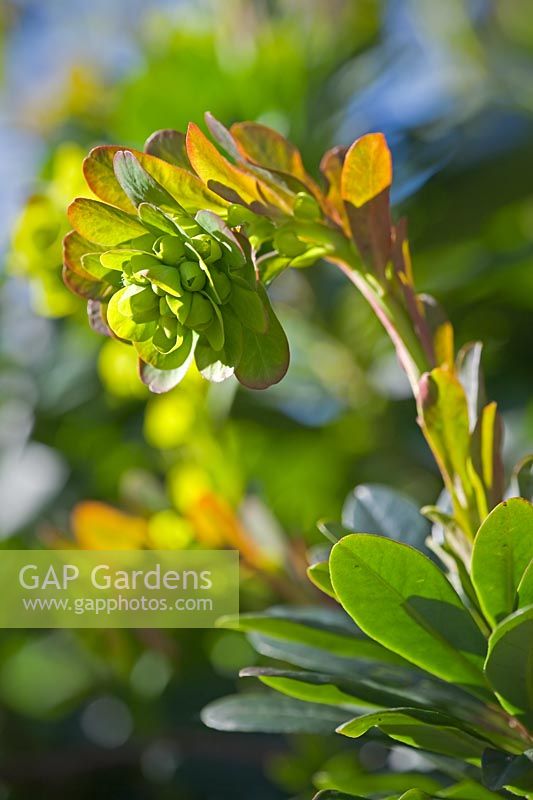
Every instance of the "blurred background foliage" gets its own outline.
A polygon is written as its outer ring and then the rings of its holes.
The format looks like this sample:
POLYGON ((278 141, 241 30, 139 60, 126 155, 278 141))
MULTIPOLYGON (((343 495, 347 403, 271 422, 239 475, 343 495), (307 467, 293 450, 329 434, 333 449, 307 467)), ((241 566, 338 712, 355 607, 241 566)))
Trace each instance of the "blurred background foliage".
MULTIPOLYGON (((183 128, 209 109, 224 122, 254 118, 277 128, 299 145, 310 171, 316 174, 321 151, 370 131, 384 130, 395 154, 395 212, 408 215, 418 287, 435 295, 449 311, 461 344, 475 337, 484 339, 487 381, 505 416, 508 465, 532 448, 531 313, 533 309, 533 86, 533 18, 528 0, 227 0, 220 2, 177 0, 4 0, 0 8, 0 149, 0 536, 4 547, 235 547, 243 553, 242 604, 245 608, 317 599, 304 577, 304 547, 320 541, 314 522, 321 517, 338 517, 346 493, 360 481, 395 485, 421 503, 433 502, 440 489, 437 473, 416 426, 408 387, 384 334, 361 299, 329 266, 283 275, 271 290, 291 343, 292 363, 286 380, 262 394, 231 384, 207 385, 193 372, 169 395, 152 397, 137 379, 134 352, 117 342, 98 338, 85 323, 83 304, 65 290, 59 277, 66 202, 85 190, 80 163, 90 145, 108 142, 138 147, 157 127, 183 128)), ((232 632, 12 632, 0 638, 0 799, 34 797, 182 798, 186 800, 306 797, 332 765, 380 772, 389 756, 376 745, 367 745, 347 767, 342 745, 310 737, 288 743, 275 737, 222 736, 202 729, 197 713, 204 703, 231 690, 239 666, 255 658, 247 643, 232 632)), ((411 768, 404 757, 396 757, 396 768, 411 768)))

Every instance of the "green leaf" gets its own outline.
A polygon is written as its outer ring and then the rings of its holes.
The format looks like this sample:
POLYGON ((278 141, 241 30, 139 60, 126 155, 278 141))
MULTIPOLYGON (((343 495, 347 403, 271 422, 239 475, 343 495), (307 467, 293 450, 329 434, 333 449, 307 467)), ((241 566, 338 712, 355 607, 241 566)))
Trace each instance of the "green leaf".
POLYGON ((68 209, 68 217, 75 230, 84 238, 101 245, 112 247, 139 236, 146 232, 139 220, 119 209, 88 198, 77 198, 70 205, 68 209))
POLYGON ((533 500, 533 455, 529 455, 520 461, 513 470, 513 475, 512 484, 516 494, 532 502, 533 500))
POLYGON ((488 742, 454 717, 439 712, 413 708, 398 708, 375 712, 358 717, 340 726, 336 732, 351 738, 358 738, 374 727, 395 740, 414 747, 461 759, 471 763, 478 763, 488 742))
POLYGON ((231 731, 275 733, 310 733, 331 734, 338 725, 347 718, 347 711, 322 705, 298 701, 282 695, 270 693, 246 693, 248 694, 230 696, 214 702, 203 709, 201 717, 205 725, 216 730, 231 731))
POLYGON ((87 300, 107 301, 116 289, 113 286, 97 280, 89 276, 85 277, 79 276, 78 271, 74 272, 66 263, 62 270, 62 278, 66 286, 75 294, 87 300))
POLYGON ((342 605, 363 631, 386 647, 436 676, 463 686, 473 692, 486 696, 486 684, 481 670, 486 647, 485 640, 466 608, 439 568, 425 556, 409 546, 378 536, 366 534, 354 534, 344 538, 333 547, 330 558, 330 571, 333 586, 342 605))
POLYGON ((512 498, 498 505, 484 521, 476 536, 472 556, 471 575, 481 608, 487 619, 493 626, 510 614, 515 608, 517 590, 524 572, 533 559, 533 506, 527 501, 521 498, 512 498))
POLYGON ((353 713, 360 711, 362 706, 368 705, 366 702, 338 687, 335 683, 335 676, 316 673, 306 673, 286 671, 263 667, 251 667, 240 670, 240 677, 256 677, 268 687, 290 697, 308 702, 347 708, 353 713))
POLYGON ((517 590, 517 608, 523 608, 529 605, 533 605, 533 561, 526 569, 522 577, 517 590))
POLYGON ((328 790, 330 789, 321 791, 314 795, 313 800, 355 800, 365 800, 359 796, 351 794, 348 794, 334 790, 328 790))
POLYGON ((356 487, 345 501, 342 513, 342 525, 351 531, 378 534, 413 546, 429 555, 430 551, 425 547, 425 540, 430 534, 431 528, 427 520, 421 515, 417 506, 411 499, 399 491, 377 484, 363 484, 356 487))
POLYGON ((248 328, 243 328, 243 353, 235 373, 240 383, 249 388, 256 389, 264 389, 280 381, 287 372, 290 356, 288 342, 285 333, 272 308, 265 290, 260 285, 258 290, 268 314, 268 330, 264 333, 258 333, 248 328))
POLYGON ((171 129, 163 129, 155 132, 146 140, 144 147, 144 151, 149 154, 157 157, 169 163, 190 171, 190 164, 187 156, 185 144, 185 134, 171 129))
POLYGON ((267 331, 269 322, 267 310, 262 302, 262 298, 259 292, 245 288, 234 282, 232 288, 229 304, 243 326, 257 333, 263 334, 267 331))
POLYGON ((178 235, 178 230, 172 221, 158 208, 153 204, 141 202, 137 209, 139 217, 147 228, 151 230, 157 235, 164 233, 176 236, 178 235))
POLYGON ((524 720, 529 727, 533 727, 533 606, 529 606, 515 612, 498 625, 489 640, 489 649, 485 666, 487 678, 500 699, 502 704, 506 710, 524 720))
POLYGON ((470 442, 469 421, 467 400, 463 387, 452 373, 443 368, 437 368, 423 376, 420 385, 418 404, 419 415, 424 433, 445 478, 448 489, 453 488, 458 478, 464 489, 471 484, 467 469, 470 456, 470 442))
POLYGON ((337 599, 331 580, 329 570, 329 563, 327 561, 316 563, 308 567, 307 574, 312 583, 323 592, 334 599, 337 599))
POLYGON ((217 626, 248 633, 255 632, 290 642, 307 645, 313 648, 319 648, 334 655, 360 659, 376 660, 395 664, 404 662, 395 655, 387 652, 383 647, 364 636, 344 613, 334 610, 310 606, 305 608, 296 609, 281 607, 275 607, 261 613, 247 613, 236 616, 223 617, 218 621, 217 626))
POLYGON ((488 788, 494 791, 498 791, 505 788, 517 794, 530 794, 533 790, 533 748, 520 755, 515 755, 488 748, 483 754, 482 765, 483 781, 488 788))
POLYGON ((114 171, 118 181, 127 196, 136 207, 143 203, 150 203, 155 206, 164 206, 181 210, 181 206, 177 202, 142 166, 131 151, 119 150, 115 155, 113 161, 114 171))
POLYGON ((360 661, 343 675, 332 672, 301 671, 266 667, 251 667, 241 671, 241 677, 255 676, 272 688, 295 698, 338 705, 347 704, 352 705, 382 707, 410 704, 422 708, 433 705, 446 709, 454 709, 467 721, 478 721, 483 718, 483 708, 478 704, 466 702, 460 691, 430 680, 422 673, 412 669, 371 662, 360 661))
POLYGON ((421 772, 404 772, 386 773, 373 771, 369 773, 363 769, 355 753, 351 748, 349 751, 336 754, 325 763, 318 773, 313 776, 313 782, 317 788, 329 788, 336 791, 357 792, 363 795, 389 794, 393 792, 398 793, 410 790, 414 787, 420 790, 435 794, 441 789, 440 783, 432 777, 421 772))
POLYGON ((141 291, 141 287, 134 287, 128 286, 118 291, 110 298, 106 313, 109 326, 114 334, 119 338, 129 341, 141 341, 149 339, 156 330, 157 324, 155 321, 140 322, 140 323, 135 322, 131 315, 124 313, 121 309, 121 302, 129 297, 133 288, 141 291))

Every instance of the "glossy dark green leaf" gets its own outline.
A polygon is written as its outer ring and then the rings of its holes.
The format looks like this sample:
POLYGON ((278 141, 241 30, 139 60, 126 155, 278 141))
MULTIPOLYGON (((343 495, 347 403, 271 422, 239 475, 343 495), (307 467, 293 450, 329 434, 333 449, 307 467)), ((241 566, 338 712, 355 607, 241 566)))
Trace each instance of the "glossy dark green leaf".
POLYGON ((350 531, 379 534, 413 546, 429 555, 430 551, 425 547, 425 540, 429 536, 431 527, 428 521, 421 515, 417 505, 406 495, 394 489, 377 484, 363 484, 356 487, 346 499, 342 514, 342 525, 350 531))
POLYGON ((486 696, 487 689, 482 669, 487 644, 477 625, 444 575, 433 562, 413 548, 379 536, 363 534, 354 534, 344 538, 333 547, 330 559, 330 572, 333 586, 344 608, 367 635, 430 673, 486 696))
POLYGON ((488 743, 476 731, 466 726, 458 719, 440 712, 410 708, 399 708, 375 712, 358 717, 340 726, 337 730, 343 735, 353 738, 358 738, 374 727, 396 740, 414 747, 476 763, 480 758, 488 743))
POLYGON ((521 498, 512 498, 502 503, 494 509, 484 521, 476 536, 472 556, 471 577, 483 612, 490 623, 495 625, 511 613, 515 609, 517 589, 526 569, 533 559, 533 506, 527 501, 521 498))
POLYGON ((485 666, 486 674, 491 685, 508 711, 522 719, 529 727, 533 727, 533 606, 527 606, 508 617, 497 626, 489 640, 489 649, 485 666))
POLYGON ((441 788, 441 784, 431 775, 413 771, 397 772, 368 771, 362 766, 354 749, 350 747, 348 751, 339 753, 330 758, 313 777, 313 781, 316 787, 321 789, 329 788, 333 790, 347 792, 357 792, 364 796, 380 794, 388 796, 392 793, 400 793, 416 787, 420 791, 425 791, 435 795, 441 788))
POLYGON ((533 789, 533 748, 520 755, 515 755, 489 748, 483 753, 482 762, 482 771, 484 784, 491 790, 496 791, 506 788, 516 794, 529 796, 533 789))
POLYGON ((337 726, 347 719, 349 712, 328 706, 303 702, 279 694, 278 693, 249 693, 227 697, 209 704, 201 713, 202 720, 208 727, 224 731, 239 731, 271 733, 309 733, 332 734, 337 726))

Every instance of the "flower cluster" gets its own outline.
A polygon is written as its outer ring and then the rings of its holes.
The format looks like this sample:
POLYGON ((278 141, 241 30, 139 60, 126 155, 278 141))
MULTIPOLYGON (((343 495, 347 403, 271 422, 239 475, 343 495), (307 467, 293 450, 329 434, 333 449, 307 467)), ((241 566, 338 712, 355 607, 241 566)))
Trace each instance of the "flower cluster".
MULTIPOLYGON (((89 300, 90 319, 98 330, 132 344, 139 355, 141 377, 153 391, 166 391, 180 381, 194 357, 199 370, 210 380, 220 381, 235 373, 241 384, 261 389, 281 379, 288 366, 288 347, 285 335, 256 276, 249 242, 242 235, 234 233, 214 211, 208 208, 192 214, 169 191, 180 177, 180 167, 165 163, 155 156, 109 148, 97 148, 86 162, 86 172, 97 193, 114 204, 79 197, 69 208, 69 218, 75 230, 66 236, 64 244, 64 280, 71 289, 89 300), (96 159, 100 167, 107 160, 104 191, 91 171, 96 159)), ((206 191, 202 204, 211 199, 206 191)), ((198 181, 197 192, 203 191, 198 181)))

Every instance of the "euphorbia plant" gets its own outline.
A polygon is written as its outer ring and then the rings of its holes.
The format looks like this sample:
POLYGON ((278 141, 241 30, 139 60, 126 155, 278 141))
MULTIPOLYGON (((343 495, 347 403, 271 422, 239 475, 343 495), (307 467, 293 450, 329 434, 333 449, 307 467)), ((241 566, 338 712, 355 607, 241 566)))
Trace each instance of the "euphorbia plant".
MULTIPOLYGON (((533 510, 521 499, 498 506, 504 495, 500 422, 495 403, 486 402, 479 362, 480 344, 468 345, 456 357, 452 326, 436 302, 415 290, 405 221, 393 222, 389 204, 392 169, 390 152, 381 133, 364 136, 347 149, 334 147, 322 159, 323 186, 307 174, 298 151, 278 133, 255 123, 238 123, 228 130, 208 114, 207 123, 218 148, 192 123, 185 136, 174 131, 159 131, 148 140, 144 153, 117 147, 96 147, 84 162, 86 182, 101 201, 75 200, 68 213, 75 230, 65 239, 65 282, 89 301, 90 318, 97 329, 131 343, 139 353, 142 379, 155 391, 166 391, 180 380, 193 357, 207 379, 222 380, 234 373, 243 384, 261 389, 281 379, 288 365, 287 341, 264 289, 283 269, 309 267, 321 258, 340 268, 370 304, 392 340, 411 385, 422 430, 441 470, 445 491, 439 504, 424 511, 435 524, 428 546, 439 555, 450 576, 416 549, 409 529, 369 530, 367 536, 325 523, 324 531, 335 542, 329 561, 313 566, 310 578, 345 609, 359 627, 340 613, 282 611, 229 623, 253 632, 259 651, 308 671, 264 669, 260 677, 271 686, 313 705, 294 707, 288 698, 231 700, 206 712, 210 724, 255 729, 290 729, 294 718, 304 730, 328 730, 340 723, 343 734, 357 737, 373 726, 402 742, 483 768, 487 784, 523 793, 531 791, 532 607, 530 561, 533 555, 533 510), (369 714, 360 713, 364 703, 375 709, 369 714), (347 708, 359 714, 350 722, 347 708)), ((519 489, 530 467, 527 461, 514 478, 519 489)))

